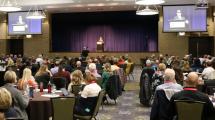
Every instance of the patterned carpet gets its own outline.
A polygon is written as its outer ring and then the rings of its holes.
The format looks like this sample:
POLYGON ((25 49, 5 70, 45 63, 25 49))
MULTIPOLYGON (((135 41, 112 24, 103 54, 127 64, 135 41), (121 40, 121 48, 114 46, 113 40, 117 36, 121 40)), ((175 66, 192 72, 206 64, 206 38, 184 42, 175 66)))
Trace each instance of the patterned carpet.
POLYGON ((100 120, 149 120, 150 108, 144 107, 140 104, 138 96, 138 91, 125 91, 117 100, 117 105, 113 100, 109 100, 109 104, 104 105, 103 109, 101 108, 97 117, 100 120))
POLYGON ((97 118, 99 120, 149 120, 150 110, 151 109, 140 104, 138 96, 139 96, 139 81, 141 70, 142 69, 135 68, 134 73, 134 75, 133 73, 135 79, 127 82, 125 88, 126 91, 117 99, 117 104, 112 100, 108 99, 109 103, 104 105, 103 110, 101 107, 97 118))

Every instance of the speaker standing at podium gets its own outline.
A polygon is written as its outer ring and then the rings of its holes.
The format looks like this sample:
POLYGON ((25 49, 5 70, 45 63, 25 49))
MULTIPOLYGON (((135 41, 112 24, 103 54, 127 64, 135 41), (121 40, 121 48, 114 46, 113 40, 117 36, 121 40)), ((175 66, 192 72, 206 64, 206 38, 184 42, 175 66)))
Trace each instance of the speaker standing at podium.
POLYGON ((179 29, 183 31, 187 29, 185 28, 189 28, 189 21, 183 16, 182 15, 182 11, 181 10, 177 10, 176 13, 176 15, 173 19, 169 20, 170 29, 174 29, 178 30, 179 29))
POLYGON ((97 44, 97 52, 103 52, 104 50, 104 42, 102 37, 100 35, 100 37, 96 44, 97 44))

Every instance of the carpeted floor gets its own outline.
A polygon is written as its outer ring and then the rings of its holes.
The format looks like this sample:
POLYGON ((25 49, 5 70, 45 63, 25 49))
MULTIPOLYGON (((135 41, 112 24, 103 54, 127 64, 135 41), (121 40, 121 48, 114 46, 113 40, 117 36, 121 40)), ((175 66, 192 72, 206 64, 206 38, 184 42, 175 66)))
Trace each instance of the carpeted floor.
POLYGON ((100 120, 149 120, 150 108, 142 106, 139 101, 138 95, 138 91, 126 91, 117 99, 117 103, 116 105, 114 101, 109 100, 110 103, 105 105, 104 105, 103 109, 101 108, 97 117, 100 120))
POLYGON ((138 96, 139 96, 139 80, 141 71, 142 70, 136 67, 134 71, 134 80, 129 80, 126 85, 125 87, 125 91, 117 100, 117 104, 112 100, 108 100, 109 102, 109 104, 105 104, 102 110, 102 108, 101 107, 97 118, 100 120, 149 120, 150 110, 151 109, 140 104, 138 96))

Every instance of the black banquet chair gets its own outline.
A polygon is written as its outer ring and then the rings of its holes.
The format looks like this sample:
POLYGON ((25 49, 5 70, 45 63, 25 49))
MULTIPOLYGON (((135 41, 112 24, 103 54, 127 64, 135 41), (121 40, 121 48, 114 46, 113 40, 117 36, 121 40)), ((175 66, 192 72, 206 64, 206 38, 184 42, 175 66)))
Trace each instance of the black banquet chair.
POLYGON ((105 94, 105 90, 101 90, 99 93, 97 101, 93 114, 90 116, 83 116, 75 114, 74 115, 75 118, 83 120, 90 120, 94 118, 96 120, 96 115, 97 117, 98 112, 103 100, 103 98, 105 94))
POLYGON ((52 83, 55 85, 57 90, 60 90, 62 88, 66 88, 66 78, 62 77, 53 77, 52 79, 52 83))
POLYGON ((70 92, 74 94, 76 96, 78 96, 80 91, 82 91, 85 86, 86 85, 80 84, 82 85, 71 85, 72 90, 70 92))
POLYGON ((205 79, 204 84, 206 91, 205 92, 209 95, 213 95, 215 92, 215 80, 206 80, 205 79))

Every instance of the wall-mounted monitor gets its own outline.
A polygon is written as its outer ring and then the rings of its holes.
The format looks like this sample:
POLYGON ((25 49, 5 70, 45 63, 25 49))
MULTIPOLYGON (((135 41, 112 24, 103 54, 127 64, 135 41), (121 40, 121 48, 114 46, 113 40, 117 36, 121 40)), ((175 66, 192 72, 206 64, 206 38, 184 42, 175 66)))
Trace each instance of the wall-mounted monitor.
POLYGON ((19 35, 36 34, 42 34, 42 19, 26 19, 26 16, 28 12, 10 12, 12 13, 8 13, 8 34, 11 35, 19 35))
POLYGON ((196 9, 198 8, 194 5, 179 5, 174 6, 163 6, 163 32, 196 32, 207 31, 207 10, 205 9, 196 9))

